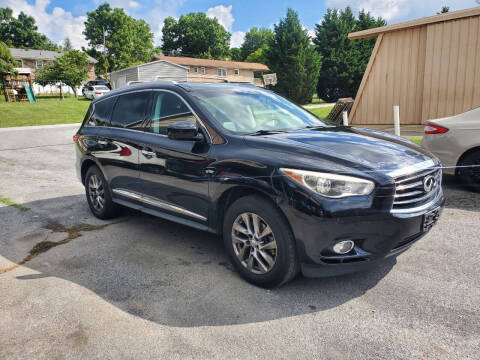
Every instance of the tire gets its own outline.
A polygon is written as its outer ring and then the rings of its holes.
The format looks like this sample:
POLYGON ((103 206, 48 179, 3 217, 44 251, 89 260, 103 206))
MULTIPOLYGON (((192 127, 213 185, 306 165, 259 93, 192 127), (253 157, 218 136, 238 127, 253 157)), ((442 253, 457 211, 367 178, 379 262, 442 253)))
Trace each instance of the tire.
POLYGON ((105 220, 106 219, 110 219, 114 217, 118 214, 119 206, 112 201, 111 195, 108 183, 100 170, 97 166, 92 165, 87 171, 85 179, 85 188, 87 200, 91 211, 97 218, 105 220))
POLYGON ((296 252, 295 240, 287 221, 284 216, 276 206, 267 200, 259 196, 246 196, 235 201, 228 209, 224 218, 223 231, 224 245, 233 265, 242 278, 253 284, 261 287, 270 288, 277 287, 293 279, 299 273, 299 264, 296 252), (254 224, 257 220, 256 231, 254 224))
POLYGON ((480 150, 477 150, 466 155, 462 161, 460 165, 462 166, 459 172, 460 180, 467 186, 472 190, 476 192, 480 192, 480 150))

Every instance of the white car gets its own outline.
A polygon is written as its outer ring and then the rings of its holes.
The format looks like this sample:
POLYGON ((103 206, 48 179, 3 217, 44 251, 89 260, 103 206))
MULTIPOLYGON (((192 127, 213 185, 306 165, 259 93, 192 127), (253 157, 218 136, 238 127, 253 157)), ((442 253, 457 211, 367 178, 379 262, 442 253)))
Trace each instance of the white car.
POLYGON ((101 85, 96 85, 94 86, 90 86, 85 89, 84 93, 84 97, 88 99, 96 99, 100 97, 106 93, 110 92, 110 90, 107 86, 101 85))
POLYGON ((480 107, 469 111, 453 116, 432 120, 428 120, 425 126, 425 135, 422 140, 421 146, 436 155, 442 162, 444 167, 443 172, 449 174, 457 176, 473 190, 480 191, 480 107))

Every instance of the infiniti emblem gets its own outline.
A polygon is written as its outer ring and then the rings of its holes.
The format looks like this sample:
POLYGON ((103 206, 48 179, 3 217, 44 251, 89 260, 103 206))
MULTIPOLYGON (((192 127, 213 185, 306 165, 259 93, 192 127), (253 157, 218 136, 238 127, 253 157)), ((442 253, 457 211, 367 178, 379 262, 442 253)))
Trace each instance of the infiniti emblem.
POLYGON ((423 181, 423 186, 426 193, 429 193, 433 188, 435 183, 435 179, 433 176, 429 175, 430 176, 426 176, 423 181))

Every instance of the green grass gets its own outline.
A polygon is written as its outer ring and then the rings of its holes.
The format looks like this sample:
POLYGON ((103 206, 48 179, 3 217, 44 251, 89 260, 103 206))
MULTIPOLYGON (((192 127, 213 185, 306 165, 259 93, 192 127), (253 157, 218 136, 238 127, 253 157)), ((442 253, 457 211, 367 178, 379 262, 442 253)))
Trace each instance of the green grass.
POLYGON ((0 195, 0 203, 3 203, 4 205, 16 208, 21 211, 26 211, 30 209, 20 204, 15 203, 14 201, 7 197, 0 195))
POLYGON ((409 140, 415 143, 415 144, 420 145, 421 142, 423 137, 409 137, 408 140, 409 140))
POLYGON ((320 108, 306 109, 309 111, 313 113, 317 116, 322 119, 325 119, 333 108, 333 106, 329 107, 324 107, 320 108))
POLYGON ((88 108, 90 101, 82 97, 76 98, 72 96, 65 97, 65 100, 60 100, 59 97, 47 96, 39 96, 36 103, 22 102, 18 102, 6 103, 2 94, 0 100, 0 127, 28 126, 41 125, 63 124, 68 123, 77 123, 82 121, 88 108))
POLYGON ((314 94, 312 100, 312 102, 308 104, 304 104, 303 106, 314 105, 322 104, 326 102, 325 101, 321 99, 319 99, 317 94, 314 94))

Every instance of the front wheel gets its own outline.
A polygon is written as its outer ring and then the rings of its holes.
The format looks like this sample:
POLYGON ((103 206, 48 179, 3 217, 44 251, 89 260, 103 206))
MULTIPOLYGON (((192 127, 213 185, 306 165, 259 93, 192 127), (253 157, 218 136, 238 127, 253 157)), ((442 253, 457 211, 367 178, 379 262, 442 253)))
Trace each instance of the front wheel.
POLYGON ((87 172, 85 180, 85 187, 87 200, 91 211, 98 219, 109 219, 115 217, 118 212, 118 206, 112 200, 107 182, 100 169, 96 166, 91 166, 87 172))
POLYGON ((258 286, 270 288, 279 286, 293 279, 299 271, 299 265, 297 257, 294 238, 286 219, 276 206, 267 200, 257 196, 248 196, 235 201, 228 209, 224 219, 223 232, 225 247, 234 266, 240 275, 249 282, 258 286))

